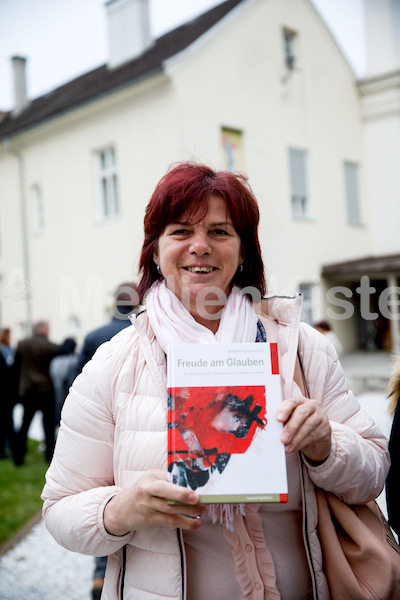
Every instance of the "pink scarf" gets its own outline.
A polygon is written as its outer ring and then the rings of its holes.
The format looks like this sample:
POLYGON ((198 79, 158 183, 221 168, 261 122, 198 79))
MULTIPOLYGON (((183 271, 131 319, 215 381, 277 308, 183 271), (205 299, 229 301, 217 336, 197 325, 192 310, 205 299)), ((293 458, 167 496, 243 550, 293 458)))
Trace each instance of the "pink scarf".
POLYGON ((153 330, 159 343, 166 353, 169 344, 184 343, 233 343, 254 342, 256 338, 257 326, 257 316, 248 298, 242 294, 240 288, 233 288, 222 311, 219 327, 215 335, 206 327, 198 323, 174 293, 167 288, 164 280, 159 280, 153 284, 148 293, 146 301, 147 313, 153 330))

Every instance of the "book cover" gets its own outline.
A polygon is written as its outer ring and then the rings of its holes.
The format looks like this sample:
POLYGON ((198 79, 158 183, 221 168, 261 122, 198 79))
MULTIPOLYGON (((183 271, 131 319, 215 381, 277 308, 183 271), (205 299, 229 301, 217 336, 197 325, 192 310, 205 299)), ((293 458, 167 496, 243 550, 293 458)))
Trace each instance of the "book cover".
POLYGON ((287 480, 285 450, 279 438, 283 426, 275 420, 276 411, 282 400, 277 345, 273 343, 247 343, 243 344, 178 344, 169 346, 167 364, 168 408, 168 467, 171 482, 192 488, 200 497, 200 503, 240 503, 287 502, 287 480))

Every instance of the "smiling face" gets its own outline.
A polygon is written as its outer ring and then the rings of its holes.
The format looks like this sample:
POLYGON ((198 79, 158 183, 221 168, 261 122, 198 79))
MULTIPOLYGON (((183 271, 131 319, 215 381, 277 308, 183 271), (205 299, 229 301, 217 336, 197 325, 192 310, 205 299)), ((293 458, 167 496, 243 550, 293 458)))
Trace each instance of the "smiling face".
POLYGON ((243 259, 241 241, 233 226, 225 201, 218 196, 213 195, 209 197, 207 214, 197 223, 185 213, 179 218, 178 222, 168 224, 158 240, 158 247, 153 256, 154 261, 160 268, 168 287, 185 305, 197 321, 201 322, 205 321, 205 316, 218 313, 230 292, 232 279, 243 259))

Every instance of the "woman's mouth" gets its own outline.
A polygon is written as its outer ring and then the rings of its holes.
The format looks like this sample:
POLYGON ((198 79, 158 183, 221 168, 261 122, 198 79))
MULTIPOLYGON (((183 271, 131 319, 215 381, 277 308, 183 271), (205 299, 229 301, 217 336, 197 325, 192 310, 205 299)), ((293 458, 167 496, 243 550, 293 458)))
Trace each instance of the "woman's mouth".
POLYGON ((186 270, 190 272, 201 273, 207 273, 211 272, 216 269, 213 267, 208 267, 204 266, 202 267, 185 267, 185 271, 186 270))

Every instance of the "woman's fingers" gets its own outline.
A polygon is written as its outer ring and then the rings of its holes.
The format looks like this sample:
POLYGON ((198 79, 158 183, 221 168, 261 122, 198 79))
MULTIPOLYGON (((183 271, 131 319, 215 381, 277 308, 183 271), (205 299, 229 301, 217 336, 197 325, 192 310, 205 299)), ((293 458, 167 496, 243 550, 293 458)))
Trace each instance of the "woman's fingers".
POLYGON ((151 470, 144 474, 144 476, 137 483, 143 482, 142 485, 143 489, 152 497, 171 500, 182 504, 193 505, 198 505, 199 496, 191 489, 171 483, 167 479, 167 472, 162 470, 151 470))
POLYGON ((191 490, 171 483, 167 481, 167 472, 162 470, 152 470, 147 472, 131 487, 114 496, 107 505, 104 512, 104 524, 108 532, 115 535, 122 535, 127 532, 140 530, 155 526, 166 526, 179 527, 185 529, 197 529, 200 525, 200 521, 197 517, 204 511, 204 507, 198 505, 198 495, 191 490), (178 504, 172 504, 168 501, 172 501, 178 504))
POLYGON ((198 505, 198 495, 191 490, 168 482, 159 480, 149 483, 146 488, 147 499, 144 500, 145 504, 144 511, 148 510, 151 520, 156 524, 161 524, 193 529, 199 527, 200 523, 197 518, 204 512, 205 507, 198 505))
POLYGON ((281 441, 285 444, 286 452, 302 451, 313 463, 318 464, 324 462, 330 453, 331 447, 331 429, 326 413, 317 401, 303 397, 284 399, 277 412, 277 420, 283 423, 284 427, 281 436, 281 441))
POLYGON ((323 419, 323 414, 315 402, 310 400, 303 402, 296 399, 292 404, 293 408, 289 416, 286 420, 283 432, 281 438, 283 442, 287 445, 289 451, 292 451, 305 440, 312 441, 310 438, 314 437, 318 435, 318 429, 323 419))

